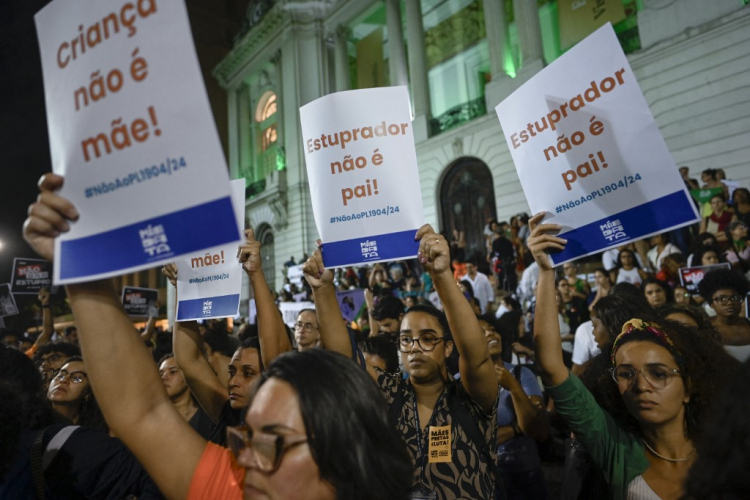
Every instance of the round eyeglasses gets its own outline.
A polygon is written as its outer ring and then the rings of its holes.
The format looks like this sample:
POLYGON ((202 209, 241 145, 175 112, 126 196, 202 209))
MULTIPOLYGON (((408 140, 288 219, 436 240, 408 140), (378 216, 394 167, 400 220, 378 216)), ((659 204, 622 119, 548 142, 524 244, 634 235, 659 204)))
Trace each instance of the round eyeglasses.
POLYGON ((417 343, 420 349, 425 352, 429 352, 435 349, 435 348, 439 342, 445 339, 445 337, 438 337, 432 334, 423 334, 417 338, 413 338, 408 336, 400 336, 398 340, 398 344, 400 352, 410 352, 414 349, 414 344, 417 343))
POLYGON ((637 377, 638 373, 642 374, 645 380, 655 389, 659 390, 664 389, 672 378, 676 376, 681 376, 680 370, 659 365, 647 366, 638 370, 630 366, 625 365, 621 365, 611 369, 611 374, 613 379, 621 389, 625 390, 632 386, 637 377))
POLYGON ((742 301, 744 297, 738 294, 730 296, 724 295, 712 298, 714 302, 717 302, 722 305, 726 305, 731 302, 738 303, 742 301))
POLYGON ((307 442, 307 437, 303 435, 284 435, 262 434, 254 436, 251 430, 243 427, 235 427, 227 426, 227 444, 240 465, 247 467, 254 467, 263 472, 274 472, 279 466, 285 452, 291 448, 307 442))
POLYGON ((87 378, 87 374, 82 371, 77 371, 69 372, 65 370, 59 370, 53 379, 61 382, 67 377, 73 383, 78 384, 82 382, 87 378))

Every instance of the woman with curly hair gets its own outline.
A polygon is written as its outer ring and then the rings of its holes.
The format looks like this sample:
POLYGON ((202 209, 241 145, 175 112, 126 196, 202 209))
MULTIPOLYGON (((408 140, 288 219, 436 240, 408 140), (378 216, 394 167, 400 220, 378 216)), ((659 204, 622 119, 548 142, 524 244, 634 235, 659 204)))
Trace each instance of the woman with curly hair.
POLYGON ((750 360, 750 321, 746 318, 740 316, 750 285, 743 275, 736 271, 727 269, 719 269, 707 273, 699 284, 699 293, 717 314, 711 321, 721 336, 723 345, 731 355, 741 361, 750 360))
POLYGON ((586 370, 594 378, 596 398, 576 376, 569 373, 562 360, 562 350, 556 317, 554 273, 546 252, 564 249, 567 240, 549 234, 563 228, 558 224, 541 224, 544 214, 539 214, 530 221, 531 233, 529 246, 540 269, 534 330, 538 368, 559 413, 602 470, 609 486, 610 499, 631 499, 679 498, 690 466, 695 459, 695 439, 699 436, 702 423, 712 408, 714 395, 731 374, 732 363, 718 344, 708 341, 696 330, 674 322, 665 322, 661 325, 636 319, 626 322, 614 342, 602 348, 602 352, 586 370))

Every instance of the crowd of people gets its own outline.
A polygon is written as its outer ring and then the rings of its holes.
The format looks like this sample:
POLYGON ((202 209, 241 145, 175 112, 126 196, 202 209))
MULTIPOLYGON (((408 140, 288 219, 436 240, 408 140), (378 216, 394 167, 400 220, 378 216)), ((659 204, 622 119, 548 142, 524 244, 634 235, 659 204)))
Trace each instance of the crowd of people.
MULTIPOLYGON (((566 246, 558 225, 543 223, 544 215, 520 215, 508 223, 487 220, 483 250, 470 255, 461 230, 440 234, 427 224, 414 234, 420 248, 417 259, 335 270, 325 268, 320 247, 302 261, 303 280, 299 286, 289 282, 277 293, 269 288, 261 263, 261 246, 249 229, 236 255, 252 286, 256 317, 228 328, 224 320, 175 322, 169 331, 160 331, 151 317, 143 331, 136 331, 110 281, 94 281, 65 287, 75 322, 56 342, 48 291, 38 293, 44 328, 37 338, 4 329, 0 351, 0 498, 373 499, 553 499, 541 465, 565 439, 562 498, 666 499, 747 498, 750 494, 746 383, 750 361, 750 323, 746 314, 750 259, 747 236, 750 194, 745 188, 726 189, 715 170, 703 172, 704 188, 717 191, 703 208, 700 227, 682 228, 555 267, 549 257, 566 246), (364 289, 364 306, 353 322, 343 319, 336 291, 364 289), (315 305, 299 312, 293 325, 285 324, 278 304, 299 298, 315 305), (680 281, 680 268, 712 265, 695 288, 680 281)), ((30 208, 23 236, 42 258, 54 261, 54 239, 79 217, 74 207, 57 193, 64 178, 50 173, 40 183, 41 196, 30 208)), ((169 263, 161 271, 176 288, 177 266, 169 263)), ((689 188, 700 187, 681 169, 689 188)))

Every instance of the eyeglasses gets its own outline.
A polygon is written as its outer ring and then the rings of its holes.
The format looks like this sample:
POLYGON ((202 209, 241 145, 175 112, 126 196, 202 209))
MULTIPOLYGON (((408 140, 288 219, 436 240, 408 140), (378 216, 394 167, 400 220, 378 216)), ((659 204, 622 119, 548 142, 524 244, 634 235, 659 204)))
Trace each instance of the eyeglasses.
POLYGON ((42 364, 46 362, 49 363, 53 363, 58 361, 61 359, 61 355, 57 353, 53 353, 46 356, 42 356, 41 358, 41 362, 42 364))
POLYGON ((630 366, 621 365, 611 369, 611 374, 613 379, 621 389, 628 389, 635 382, 638 373, 641 373, 647 382, 655 389, 660 390, 665 388, 670 380, 676 376, 681 376, 680 371, 676 369, 658 365, 648 366, 638 370, 630 366))
POLYGON ((285 452, 293 447, 307 442, 307 437, 302 435, 293 436, 264 434, 253 436, 252 431, 242 427, 235 427, 227 426, 227 444, 240 465, 247 467, 254 467, 263 472, 273 472, 277 470, 285 452))
POLYGON ((726 305, 731 302, 738 303, 743 300, 743 296, 738 294, 736 295, 728 296, 724 295, 713 298, 713 301, 718 303, 722 305, 726 305))
POLYGON ((78 384, 82 382, 86 379, 87 375, 84 371, 74 371, 69 373, 65 370, 59 370, 52 380, 63 381, 67 376, 72 383, 78 384))
POLYGON ((432 334, 424 334, 415 339, 407 336, 400 336, 398 340, 399 348, 400 352, 411 352, 414 347, 414 343, 417 343, 421 350, 425 352, 429 352, 435 349, 437 343, 445 339, 445 337, 437 337, 432 334))
POLYGON ((313 324, 309 323, 304 323, 298 322, 294 325, 295 329, 309 331, 311 331, 317 328, 313 324))

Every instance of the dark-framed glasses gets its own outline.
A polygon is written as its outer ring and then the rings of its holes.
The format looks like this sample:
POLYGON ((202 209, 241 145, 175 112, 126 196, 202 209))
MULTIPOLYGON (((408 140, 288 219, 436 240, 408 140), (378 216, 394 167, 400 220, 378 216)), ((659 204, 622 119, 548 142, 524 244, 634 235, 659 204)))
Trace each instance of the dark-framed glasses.
POLYGON ((263 472, 274 472, 279 466, 285 452, 293 447, 308 442, 306 435, 285 435, 265 434, 253 435, 252 431, 244 427, 237 427, 227 426, 227 444, 240 465, 247 467, 254 467, 263 472))
POLYGON ((718 303, 722 305, 728 305, 730 302, 737 303, 741 302, 745 298, 741 295, 738 294, 730 296, 724 295, 713 298, 713 301, 718 303))
POLYGON ((87 374, 82 371, 77 371, 69 372, 65 370, 59 370, 52 379, 62 382, 66 377, 73 383, 78 384, 82 382, 87 378, 87 374))
POLYGON ((308 323, 296 322, 294 326, 297 330, 311 331, 315 329, 317 328, 313 325, 314 324, 308 323))
POLYGON ((399 337, 398 342, 399 350, 402 352, 411 352, 413 349, 416 342, 422 351, 427 352, 434 350, 439 342, 445 339, 445 337, 438 337, 434 334, 426 333, 417 338, 413 338, 405 335, 399 337))
POLYGON ((625 365, 621 365, 611 369, 611 374, 613 379, 621 389, 627 389, 634 383, 637 377, 638 373, 642 374, 646 381, 655 389, 659 390, 664 389, 672 378, 676 376, 681 376, 681 372, 677 369, 659 365, 650 365, 637 370, 631 366, 625 365))

